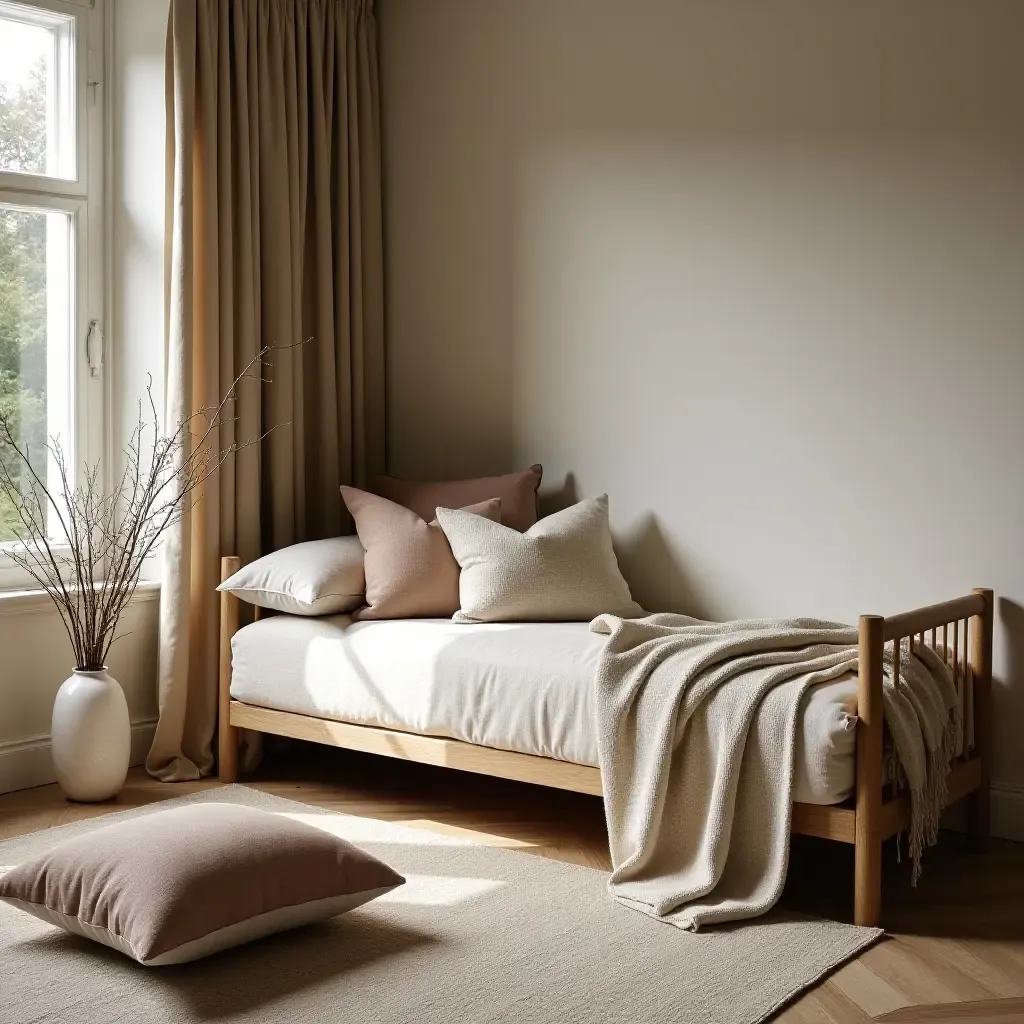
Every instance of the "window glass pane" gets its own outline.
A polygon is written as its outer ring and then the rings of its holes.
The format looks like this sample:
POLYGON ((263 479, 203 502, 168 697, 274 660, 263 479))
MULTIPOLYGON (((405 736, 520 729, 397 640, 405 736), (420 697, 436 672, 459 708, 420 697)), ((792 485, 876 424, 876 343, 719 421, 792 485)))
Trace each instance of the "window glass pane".
POLYGON ((0 170, 66 178, 75 178, 74 84, 73 55, 74 19, 38 8, 0 1, 0 170))
MULTIPOLYGON (((27 448, 34 471, 51 486, 56 483, 44 444, 50 436, 58 436, 68 448, 69 462, 73 464, 74 451, 68 443, 72 412, 71 367, 72 279, 72 216, 63 212, 18 208, 0 204, 0 412, 23 450, 27 448)), ((16 512, 0 494, 0 543, 16 539, 16 512)), ((5 467, 24 492, 30 485, 31 473, 6 451, 0 453, 5 467)))

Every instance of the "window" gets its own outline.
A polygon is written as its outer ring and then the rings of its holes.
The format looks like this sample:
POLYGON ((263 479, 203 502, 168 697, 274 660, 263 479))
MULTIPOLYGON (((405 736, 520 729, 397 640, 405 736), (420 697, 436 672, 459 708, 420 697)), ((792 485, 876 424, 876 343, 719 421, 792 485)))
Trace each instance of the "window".
POLYGON ((76 177, 75 87, 74 83, 76 20, 74 15, 62 14, 34 5, 4 2, 0 6, 0 85, 3 89, 0 110, 0 170, 71 179, 76 177))
MULTIPOLYGON (((103 298, 102 139, 103 0, 4 0, 0 0, 0 410, 14 427, 21 444, 29 448, 34 470, 52 486, 54 471, 43 446, 48 437, 58 439, 74 468, 99 457, 104 433, 101 339, 103 298)), ((19 586, 23 581, 2 553, 15 539, 14 510, 0 499, 0 587, 19 586)))

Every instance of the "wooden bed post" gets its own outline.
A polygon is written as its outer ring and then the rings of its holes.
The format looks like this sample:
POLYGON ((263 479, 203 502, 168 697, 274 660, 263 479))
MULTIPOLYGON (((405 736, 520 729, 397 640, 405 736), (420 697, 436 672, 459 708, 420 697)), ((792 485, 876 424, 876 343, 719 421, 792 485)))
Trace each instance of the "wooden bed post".
POLYGON ((969 832, 972 848, 982 851, 987 847, 990 830, 991 739, 992 725, 991 689, 992 685, 992 656, 994 617, 994 595, 991 589, 976 588, 973 592, 984 599, 985 607, 981 614, 971 617, 970 634, 971 643, 969 655, 974 691, 974 719, 975 749, 980 761, 980 787, 969 796, 969 832))
MULTIPOLYGON (((235 783, 238 776, 238 729, 230 724, 229 715, 231 672, 231 640, 239 625, 239 600, 233 593, 221 592, 220 597, 218 722, 218 772, 220 781, 224 783, 235 783)), ((240 569, 240 558, 235 555, 221 558, 221 578, 222 582, 240 569)))
POLYGON ((883 735, 884 729, 883 704, 883 664, 885 619, 879 616, 865 615, 859 619, 859 664, 856 759, 855 868, 854 919, 857 925, 874 927, 879 924, 881 914, 882 860, 883 735))

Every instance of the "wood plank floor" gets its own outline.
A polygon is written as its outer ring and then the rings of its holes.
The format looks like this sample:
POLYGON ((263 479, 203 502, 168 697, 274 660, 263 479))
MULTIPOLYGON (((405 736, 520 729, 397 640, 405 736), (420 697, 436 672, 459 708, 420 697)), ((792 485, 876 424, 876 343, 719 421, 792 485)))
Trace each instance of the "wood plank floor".
MULTIPOLYGON (((885 868, 885 924, 890 936, 786 1009, 778 1019, 786 1024, 859 1024, 902 1010, 890 1019, 924 1024, 931 1020, 1024 1021, 1024 844, 994 841, 988 854, 966 853, 962 836, 946 832, 939 847, 929 852, 918 888, 909 887, 909 865, 897 863, 893 844, 885 868)), ((440 830, 467 829, 486 842, 517 847, 524 852, 607 870, 608 856, 601 801, 596 798, 350 752, 295 744, 288 750, 270 750, 258 774, 243 781, 265 791, 321 807, 440 830)), ((0 839, 216 786, 216 780, 170 785, 157 783, 137 768, 116 803, 101 805, 71 805, 54 785, 0 796, 0 839)), ((849 920, 852 916, 852 847, 795 836, 785 903, 793 908, 849 920)))

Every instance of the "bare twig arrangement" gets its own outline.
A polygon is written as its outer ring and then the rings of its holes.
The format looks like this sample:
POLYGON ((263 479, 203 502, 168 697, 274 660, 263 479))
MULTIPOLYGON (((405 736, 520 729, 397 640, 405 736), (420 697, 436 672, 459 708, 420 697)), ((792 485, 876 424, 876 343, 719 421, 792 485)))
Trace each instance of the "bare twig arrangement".
POLYGON ((85 467, 80 481, 73 484, 66 453, 56 436, 44 446, 53 470, 49 475, 34 466, 28 445, 19 444, 14 422, 0 413, 0 451, 14 457, 0 460, 0 489, 15 510, 17 543, 6 551, 11 560, 31 575, 56 605, 68 635, 79 670, 94 671, 104 668, 111 645, 124 634, 117 633, 118 623, 139 583, 145 561, 164 532, 178 523, 201 497, 203 484, 235 453, 265 437, 219 447, 220 427, 237 419, 228 413, 240 382, 247 377, 267 381, 260 371, 271 346, 263 348, 238 375, 218 405, 201 409, 162 433, 150 378, 145 403, 140 401, 136 426, 123 452, 125 465, 109 493, 102 493, 100 463, 85 467), (20 481, 11 471, 20 466, 20 481))

